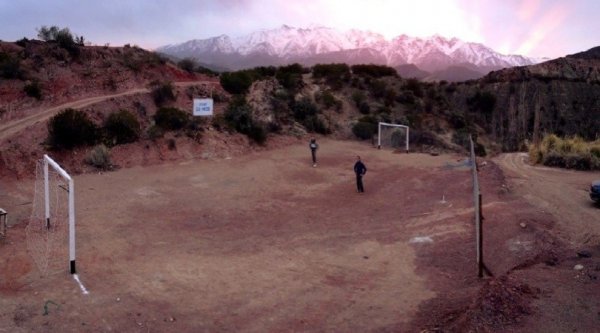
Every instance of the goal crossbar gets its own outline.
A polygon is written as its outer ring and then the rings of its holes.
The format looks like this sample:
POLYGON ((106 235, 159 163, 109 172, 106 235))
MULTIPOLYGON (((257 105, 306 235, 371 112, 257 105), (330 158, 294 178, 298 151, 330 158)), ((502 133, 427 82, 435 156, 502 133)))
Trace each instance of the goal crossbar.
POLYGON ((74 197, 74 183, 72 177, 51 158, 45 154, 43 159, 44 173, 44 198, 46 225, 49 228, 52 222, 50 219, 50 207, 49 168, 51 167, 62 177, 68 182, 68 211, 69 233, 69 250, 70 272, 72 274, 76 274, 75 242, 75 220, 74 197))
POLYGON ((405 149, 407 154, 409 151, 409 127, 405 125, 388 123, 383 122, 379 122, 378 125, 378 149, 381 149, 381 131, 382 125, 385 126, 395 127, 402 128, 406 129, 406 138, 405 149))

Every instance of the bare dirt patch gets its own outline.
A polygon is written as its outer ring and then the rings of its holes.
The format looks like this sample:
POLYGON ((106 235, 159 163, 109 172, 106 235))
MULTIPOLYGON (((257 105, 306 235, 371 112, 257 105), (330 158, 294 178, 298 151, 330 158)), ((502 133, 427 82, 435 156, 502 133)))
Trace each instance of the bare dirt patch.
MULTIPOLYGON (((0 329, 11 331, 298 331, 420 331, 424 329, 454 331, 528 331, 543 326, 540 311, 552 306, 545 299, 567 285, 579 294, 591 289, 591 284, 567 279, 572 271, 570 253, 551 233, 555 225, 552 215, 541 212, 508 191, 502 171, 492 163, 481 170, 486 222, 486 262, 497 278, 481 280, 476 277, 470 173, 461 156, 391 153, 353 142, 320 140, 318 168, 312 168, 306 142, 277 149, 203 160, 195 159, 144 167, 138 166, 107 173, 75 176, 78 230, 78 263, 81 279, 91 293, 84 296, 64 268, 42 279, 25 250, 24 237, 27 209, 16 207, 31 196, 33 182, 2 179, 2 200, 11 206, 12 225, 7 242, 0 246, 0 252, 12 254, 0 260, 0 329), (369 169, 365 179, 366 194, 356 194, 352 166, 359 153, 369 169), (560 285, 540 279, 561 273, 560 285), (44 316, 44 305, 50 300, 57 304, 44 316)), ((585 315, 579 324, 568 320, 560 328, 591 327, 595 318, 585 315)), ((592 297, 583 305, 590 307, 597 298, 592 297)), ((575 305, 575 300, 562 297, 566 304, 575 305)))

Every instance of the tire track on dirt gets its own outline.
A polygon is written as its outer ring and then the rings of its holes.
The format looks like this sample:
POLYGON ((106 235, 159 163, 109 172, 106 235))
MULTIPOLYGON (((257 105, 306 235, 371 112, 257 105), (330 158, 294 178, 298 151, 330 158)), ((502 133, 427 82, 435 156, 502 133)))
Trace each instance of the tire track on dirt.
POLYGON ((504 171, 512 189, 530 203, 542 210, 550 213, 556 218, 559 229, 570 242, 581 244, 591 244, 600 240, 600 212, 589 199, 588 190, 590 182, 594 179, 600 179, 600 172, 586 172, 534 166, 528 164, 528 156, 524 152, 498 155, 494 160, 504 171))
MULTIPOLYGON (((130 90, 114 94, 91 97, 85 98, 51 107, 43 111, 34 114, 8 123, 0 126, 0 141, 4 140, 16 134, 29 126, 39 122, 47 120, 62 110, 68 108, 79 109, 85 107, 113 98, 149 93, 151 91, 147 88, 136 88, 130 90)), ((214 84, 213 82, 205 81, 188 81, 186 82, 175 82, 174 85, 178 87, 185 87, 203 83, 214 84)))

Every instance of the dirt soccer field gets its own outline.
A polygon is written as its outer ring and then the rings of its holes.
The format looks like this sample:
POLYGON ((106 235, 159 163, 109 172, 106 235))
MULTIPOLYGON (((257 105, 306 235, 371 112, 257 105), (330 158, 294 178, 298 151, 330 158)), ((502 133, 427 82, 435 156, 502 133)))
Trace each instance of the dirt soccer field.
MULTIPOLYGON (((529 332, 541 317, 518 323, 522 317, 536 312, 531 300, 552 296, 554 285, 544 289, 522 283, 525 278, 477 279, 470 172, 460 155, 400 154, 373 149, 369 145, 353 142, 321 140, 318 167, 312 169, 307 144, 303 141, 285 148, 218 160, 194 160, 166 165, 130 168, 108 173, 75 176, 77 221, 77 261, 79 277, 90 293, 85 296, 67 272, 67 257, 64 269, 42 278, 26 250, 25 228, 34 182, 2 180, 2 199, 12 216, 8 237, 0 249, 0 332, 203 332, 286 332, 290 331, 345 332, 387 331, 414 332, 446 323, 459 332, 462 327, 492 329, 506 324, 529 332), (357 194, 352 167, 359 153, 369 170, 364 180, 366 193, 357 194), (455 320, 466 313, 469 319, 455 320)), ((546 266, 570 273, 573 262, 561 261, 566 248, 548 233, 555 227, 554 218, 511 193, 499 168, 493 162, 480 169, 487 229, 485 250, 490 254, 488 265, 496 277, 517 268, 540 267, 532 276, 547 276, 546 266)), ((599 317, 592 309, 567 328, 592 329, 599 317)), ((598 305, 596 297, 571 308, 574 314, 598 305)), ((590 283, 570 288, 573 293, 589 294, 590 283)))

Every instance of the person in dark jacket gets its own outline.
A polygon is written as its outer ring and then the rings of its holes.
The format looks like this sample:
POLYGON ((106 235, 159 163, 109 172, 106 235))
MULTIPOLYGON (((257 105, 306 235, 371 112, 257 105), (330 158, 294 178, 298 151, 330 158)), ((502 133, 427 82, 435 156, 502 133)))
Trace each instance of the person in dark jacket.
POLYGON ((315 138, 312 138, 310 141, 309 146, 312 155, 313 167, 316 167, 317 165, 316 156, 316 152, 319 147, 317 143, 315 138))
POLYGON ((366 173, 367 169, 365 165, 361 160, 360 156, 357 156, 357 160, 354 166, 354 171, 356 175, 357 188, 357 192, 362 193, 364 193, 364 189, 363 185, 362 178, 366 173))

